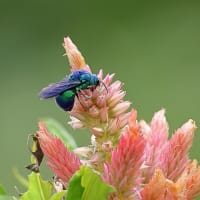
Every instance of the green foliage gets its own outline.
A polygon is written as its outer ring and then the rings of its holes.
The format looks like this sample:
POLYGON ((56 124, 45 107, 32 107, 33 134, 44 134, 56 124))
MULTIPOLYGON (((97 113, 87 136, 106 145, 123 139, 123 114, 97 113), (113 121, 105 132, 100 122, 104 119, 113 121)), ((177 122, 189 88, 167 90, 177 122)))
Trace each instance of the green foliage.
POLYGON ((6 195, 6 193, 2 185, 0 185, 0 195, 6 195))
POLYGON ((54 194, 53 194, 49 200, 61 200, 65 194, 67 192, 65 191, 60 191, 62 192, 58 192, 54 194))
POLYGON ((60 200, 62 196, 63 196, 65 192, 63 191, 59 193, 55 193, 53 196, 52 193, 53 187, 51 183, 47 181, 42 180, 42 179, 39 173, 36 173, 32 172, 29 176, 29 186, 28 191, 23 194, 20 198, 20 200, 31 200, 35 199, 40 200, 60 200))
POLYGON ((78 172, 74 175, 70 181, 66 200, 92 200, 96 199, 107 200, 107 197, 109 193, 114 192, 114 190, 110 185, 106 184, 101 180, 100 176, 96 173, 90 168, 86 166, 82 166, 78 172))
POLYGON ((71 150, 77 147, 77 145, 74 139, 73 138, 61 124, 55 120, 51 118, 47 118, 42 120, 44 121, 44 122, 47 127, 49 132, 50 132, 57 137, 62 140, 62 142, 66 145, 69 150, 71 150))
POLYGON ((3 187, 4 186, 0 185, 0 200, 11 200, 11 197, 7 196, 6 192, 3 187))

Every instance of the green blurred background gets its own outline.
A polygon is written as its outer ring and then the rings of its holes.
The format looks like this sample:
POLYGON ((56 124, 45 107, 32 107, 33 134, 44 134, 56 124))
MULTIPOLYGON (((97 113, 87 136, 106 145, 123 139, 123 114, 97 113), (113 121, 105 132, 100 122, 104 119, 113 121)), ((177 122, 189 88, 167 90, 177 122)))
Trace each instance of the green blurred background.
MULTIPOLYGON (((29 174, 24 168, 29 162, 29 153, 27 147, 27 138, 29 134, 34 133, 37 129, 37 123, 40 118, 49 116, 58 120, 73 134, 79 145, 85 145, 89 143, 89 134, 83 131, 74 131, 67 123, 67 114, 56 107, 53 101, 39 101, 37 94, 41 88, 52 82, 60 80, 69 72, 68 61, 63 57, 64 51, 62 44, 64 36, 70 36, 85 57, 87 62, 96 73, 102 67, 106 73, 116 73, 116 78, 124 82, 127 93, 126 99, 133 102, 133 107, 137 109, 139 114, 139 119, 150 120, 154 112, 162 108, 166 108, 171 133, 190 118, 194 119, 199 127, 200 121, 200 94, 199 90, 200 82, 200 1, 144 1, 140 0, 124 1, 106 0, 96 1, 76 1, 62 0, 58 1, 46 0, 20 0, 16 1, 0 0, 0 89, 1 93, 0 114, 0 129, 1 133, 0 146, 0 182, 13 194, 15 185, 19 185, 11 173, 13 165, 17 167, 23 175, 29 174)), ((196 158, 200 161, 200 130, 197 129, 192 149, 190 153, 191 158, 196 158)))

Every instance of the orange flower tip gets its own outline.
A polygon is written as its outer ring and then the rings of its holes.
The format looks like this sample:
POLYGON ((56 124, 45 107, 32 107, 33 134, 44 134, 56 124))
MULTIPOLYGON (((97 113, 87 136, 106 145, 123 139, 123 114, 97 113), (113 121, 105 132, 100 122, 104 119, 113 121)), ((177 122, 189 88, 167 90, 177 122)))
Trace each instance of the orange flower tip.
POLYGON ((112 112, 114 116, 118 116, 123 113, 130 107, 131 103, 132 102, 126 101, 123 102, 118 104, 112 109, 112 112))
POLYGON ((85 69, 85 61, 82 55, 79 51, 76 46, 69 37, 65 37, 64 39, 64 43, 63 45, 66 51, 66 53, 68 57, 70 65, 72 68, 72 70, 83 69, 85 69))

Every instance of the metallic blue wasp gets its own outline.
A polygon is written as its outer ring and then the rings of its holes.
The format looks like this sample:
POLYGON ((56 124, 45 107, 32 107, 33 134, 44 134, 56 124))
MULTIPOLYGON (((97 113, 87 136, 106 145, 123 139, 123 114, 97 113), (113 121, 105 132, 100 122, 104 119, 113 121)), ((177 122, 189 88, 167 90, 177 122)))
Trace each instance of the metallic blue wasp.
POLYGON ((93 89, 97 87, 100 83, 101 82, 98 78, 96 74, 92 74, 85 70, 76 70, 76 71, 70 74, 70 75, 59 82, 50 84, 50 85, 45 88, 43 88, 39 94, 40 98, 45 99, 51 98, 55 97, 55 99, 57 103, 60 107, 66 111, 71 111, 74 105, 75 97, 75 96, 79 97, 77 93, 83 90, 88 89, 93 89))

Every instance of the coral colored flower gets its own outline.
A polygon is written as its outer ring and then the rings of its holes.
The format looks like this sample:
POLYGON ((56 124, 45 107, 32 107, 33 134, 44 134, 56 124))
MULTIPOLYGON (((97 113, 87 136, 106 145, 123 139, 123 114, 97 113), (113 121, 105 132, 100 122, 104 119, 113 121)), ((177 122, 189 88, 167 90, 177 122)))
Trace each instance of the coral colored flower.
POLYGON ((141 177, 142 171, 142 166, 144 159, 144 155, 145 141, 143 137, 139 133, 138 126, 136 120, 136 112, 132 110, 128 128, 124 134, 120 137, 118 146, 112 151, 111 156, 111 161, 105 162, 104 169, 103 178, 105 182, 110 184, 115 188, 116 192, 111 195, 109 199, 124 199, 129 200, 134 199, 138 199, 139 194, 141 189, 142 175, 141 177))
POLYGON ((189 164, 185 169, 184 171, 179 178, 178 177, 177 184, 178 184, 180 188, 180 192, 184 198, 190 200, 190 199, 194 199, 198 196, 200 195, 200 166, 197 166, 197 161, 195 160, 189 164))
POLYGON ((63 45, 65 49, 66 53, 66 54, 68 57, 71 68, 71 70, 72 72, 78 69, 83 69, 89 71, 90 71, 89 67, 86 64, 84 58, 80 52, 77 48, 75 44, 73 43, 69 37, 65 37, 67 38, 64 38, 64 42, 63 45))
POLYGON ((58 177, 66 184, 72 176, 80 167, 81 163, 79 159, 75 156, 73 152, 68 151, 67 149, 62 142, 62 141, 49 133, 44 123, 40 122, 39 125, 39 131, 37 131, 37 134, 41 149, 46 157, 48 162, 48 164, 51 169, 55 174, 58 177))
POLYGON ((147 185, 145 185, 145 186, 141 193, 141 199, 144 200, 182 200, 184 199, 180 197, 178 193, 178 185, 165 178, 161 170, 159 169, 157 169, 154 174, 153 177, 147 185))

